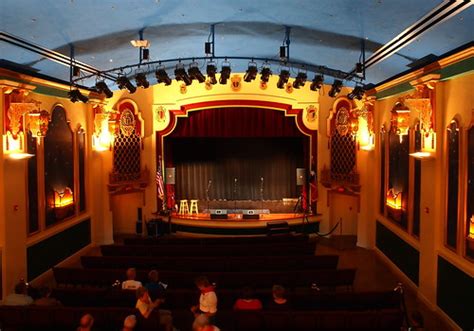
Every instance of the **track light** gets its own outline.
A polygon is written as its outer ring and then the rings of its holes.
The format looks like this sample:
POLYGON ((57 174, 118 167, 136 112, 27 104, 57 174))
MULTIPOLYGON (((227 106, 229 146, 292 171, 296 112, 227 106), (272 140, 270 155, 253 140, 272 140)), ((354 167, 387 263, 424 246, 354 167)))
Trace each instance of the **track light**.
POLYGON ((216 66, 213 62, 209 62, 206 69, 207 76, 209 80, 209 82, 213 85, 217 84, 216 74, 217 70, 216 66))
POLYGON ((248 68, 244 76, 244 81, 246 82, 250 82, 256 79, 257 73, 258 73, 257 64, 254 62, 250 62, 248 66, 248 68))
POLYGON ((104 81, 98 81, 95 86, 97 91, 100 93, 104 93, 107 98, 111 98, 113 95, 113 93, 104 81))
POLYGON ((131 95, 132 94, 136 91, 136 88, 125 75, 122 75, 117 78, 116 82, 120 90, 121 89, 127 89, 131 95))
POLYGON ((288 70, 284 69, 282 70, 281 70, 279 75, 279 79, 277 83, 277 88, 282 89, 284 88, 284 86, 288 81, 290 77, 290 74, 288 70))
POLYGON ((192 80, 196 80, 200 83, 206 82, 205 81, 205 77, 201 72, 198 67, 198 65, 196 62, 192 62, 194 63, 191 63, 189 69, 188 68, 188 73, 191 79, 192 80))
POLYGON ((339 93, 341 91, 343 82, 340 80, 335 79, 328 94, 331 97, 336 97, 339 93))
POLYGON ((230 77, 231 72, 230 63, 226 62, 224 62, 221 69, 219 83, 223 85, 225 85, 230 77))
POLYGON ((142 60, 149 60, 150 56, 150 52, 148 48, 144 48, 143 50, 142 48, 142 60))
POLYGON ((148 79, 147 81, 146 74, 144 73, 137 73, 135 77, 135 79, 137 87, 142 87, 145 89, 147 89, 149 86, 150 85, 148 79))
POLYGON ((261 77, 261 81, 267 83, 268 83, 269 79, 272 74, 272 72, 269 66, 265 64, 260 73, 261 77))
POLYGON ((355 86, 353 90, 349 93, 347 97, 351 100, 355 99, 360 100, 363 98, 365 91, 364 87, 360 86, 355 86))
POLYGON ((310 88, 312 91, 316 91, 319 90, 322 86, 324 81, 324 77, 321 75, 315 75, 314 80, 313 78, 312 82, 310 86, 310 88))
POLYGON ((88 97, 82 94, 79 90, 80 89, 73 89, 75 90, 70 90, 70 92, 68 92, 68 94, 70 101, 74 103, 78 101, 80 101, 84 103, 87 103, 89 99, 88 97))
POLYGON ((307 74, 304 72, 298 72, 297 76, 295 79, 293 83, 293 87, 296 89, 299 89, 300 87, 304 87, 305 84, 307 79, 307 74))
POLYGON ((178 81, 183 81, 187 86, 191 85, 192 81, 191 79, 186 72, 183 65, 180 63, 178 63, 174 72, 175 74, 175 79, 178 81))
POLYGON ((172 81, 171 79, 164 68, 159 68, 155 71, 155 75, 158 83, 163 83, 167 86, 171 85, 172 81))

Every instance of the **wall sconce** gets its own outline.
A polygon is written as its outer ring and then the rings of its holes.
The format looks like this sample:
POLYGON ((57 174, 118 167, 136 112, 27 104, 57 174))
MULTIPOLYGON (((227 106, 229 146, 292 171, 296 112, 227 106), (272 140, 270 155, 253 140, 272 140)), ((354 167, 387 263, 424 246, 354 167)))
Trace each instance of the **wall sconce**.
POLYGON ((397 210, 401 210, 402 208, 402 192, 395 193, 394 189, 392 188, 388 190, 386 196, 386 205, 391 208, 397 210))
POLYGON ((37 104, 30 102, 11 102, 8 109, 5 112, 5 129, 3 149, 5 154, 9 156, 10 158, 15 160, 31 158, 34 154, 29 154, 25 152, 24 126, 23 119, 24 115, 37 108, 37 104))
POLYGON ((72 190, 68 187, 66 187, 62 192, 54 191, 54 208, 60 208, 67 207, 73 205, 74 201, 74 198, 72 190))
POLYGON ((370 151, 374 150, 375 146, 375 135, 373 131, 373 123, 372 112, 366 107, 371 107, 368 105, 359 111, 358 122, 358 134, 357 138, 358 138, 359 149, 365 151, 370 151))
POLYGON ((36 111, 26 114, 26 118, 27 126, 33 137, 37 138, 40 137, 44 137, 47 133, 50 116, 48 112, 44 110, 40 111, 36 111))
POLYGON ((398 136, 399 134, 400 142, 401 144, 403 140, 403 137, 408 135, 409 131, 410 109, 407 109, 402 103, 398 102, 392 112, 391 128, 398 136))
POLYGON ((109 120, 109 113, 95 113, 94 125, 95 129, 92 138, 92 143, 94 151, 102 152, 111 149, 114 139, 115 127, 115 121, 109 120))

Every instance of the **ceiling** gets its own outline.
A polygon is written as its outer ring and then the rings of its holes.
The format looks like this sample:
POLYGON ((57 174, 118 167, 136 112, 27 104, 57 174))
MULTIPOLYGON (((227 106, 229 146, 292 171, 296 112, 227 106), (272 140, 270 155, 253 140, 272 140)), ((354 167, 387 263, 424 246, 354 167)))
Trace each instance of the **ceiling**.
MULTIPOLYGON (((277 59, 285 34, 285 26, 291 27, 290 38, 290 60, 325 66, 348 72, 353 69, 361 54, 361 39, 365 40, 366 58, 370 57, 374 52, 442 3, 442 0, 299 0, 287 1, 267 0, 263 1, 247 0, 115 0, 0 0, 0 30, 69 56, 70 45, 74 46, 75 58, 101 70, 115 68, 138 62, 138 50, 131 46, 130 40, 138 38, 139 31, 143 29, 143 37, 151 42, 150 52, 151 60, 160 60, 204 56, 204 42, 208 40, 211 24, 215 24, 215 55, 253 57, 277 59)), ((432 28, 384 60, 368 68, 366 74, 366 83, 378 83, 408 69, 409 64, 430 54, 438 56, 474 40, 474 5, 466 9, 432 28)), ((69 81, 69 68, 44 58, 39 55, 2 41, 0 47, 1 58, 28 66, 43 74, 69 81)), ((248 60, 231 60, 233 71, 245 71, 248 60)), ((93 84, 93 78, 80 82, 88 86, 93 84)), ((276 63, 272 68, 275 73, 280 70, 276 63)), ((150 76, 150 82, 155 83, 155 79, 150 76)), ((294 68, 292 76, 297 75, 294 68)))

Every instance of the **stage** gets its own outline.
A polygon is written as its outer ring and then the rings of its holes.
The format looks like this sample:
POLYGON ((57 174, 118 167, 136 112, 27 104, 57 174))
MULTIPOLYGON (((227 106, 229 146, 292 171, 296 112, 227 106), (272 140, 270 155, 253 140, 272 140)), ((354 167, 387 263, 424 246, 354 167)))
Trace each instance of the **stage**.
POLYGON ((257 236, 289 232, 298 233, 316 233, 319 229, 319 223, 321 220, 321 215, 306 215, 298 213, 280 213, 260 214, 258 219, 244 219, 242 214, 228 214, 226 219, 212 219, 210 214, 204 213, 189 215, 181 215, 173 213, 171 216, 162 218, 162 225, 169 228, 172 233, 191 236, 200 236, 204 235, 209 236, 220 236, 224 235, 233 236, 257 236))

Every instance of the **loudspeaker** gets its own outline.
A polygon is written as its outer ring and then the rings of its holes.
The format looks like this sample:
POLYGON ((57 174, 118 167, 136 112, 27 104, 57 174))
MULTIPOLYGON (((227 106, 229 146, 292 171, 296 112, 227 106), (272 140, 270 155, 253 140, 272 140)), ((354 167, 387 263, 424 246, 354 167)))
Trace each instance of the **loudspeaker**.
POLYGON ((211 209, 210 212, 211 215, 210 216, 211 219, 228 219, 227 210, 223 209, 211 209))
POLYGON ((166 173, 166 184, 175 185, 175 170, 176 168, 172 167, 174 168, 167 168, 165 169, 166 173))
POLYGON ((138 208, 137 211, 137 221, 141 222, 142 220, 142 208, 138 208))
POLYGON ((306 176, 306 172, 305 168, 297 168, 296 171, 296 185, 298 186, 302 186, 305 184, 306 176))

